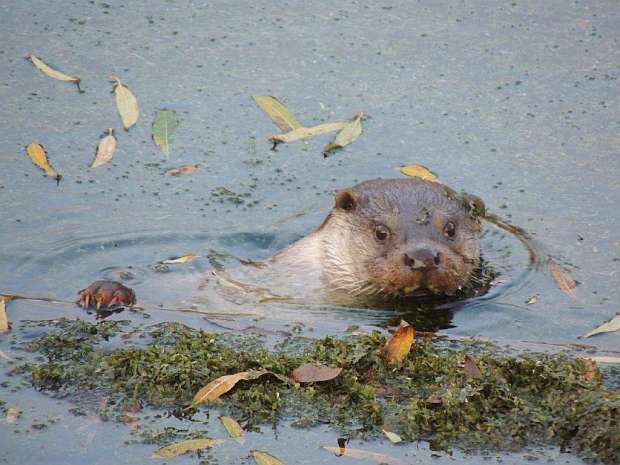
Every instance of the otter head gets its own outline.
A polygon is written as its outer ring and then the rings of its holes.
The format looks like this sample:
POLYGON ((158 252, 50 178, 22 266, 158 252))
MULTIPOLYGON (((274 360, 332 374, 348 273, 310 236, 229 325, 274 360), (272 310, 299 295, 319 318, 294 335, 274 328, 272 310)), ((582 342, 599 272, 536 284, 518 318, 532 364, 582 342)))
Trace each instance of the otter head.
POLYGON ((360 298, 402 296, 430 294, 452 295, 466 286, 479 263, 480 253, 480 216, 484 214, 484 204, 479 198, 465 194, 458 194, 444 185, 416 178, 386 180, 376 179, 340 191, 336 194, 335 206, 321 228, 325 255, 325 281, 333 291, 343 291, 360 298))

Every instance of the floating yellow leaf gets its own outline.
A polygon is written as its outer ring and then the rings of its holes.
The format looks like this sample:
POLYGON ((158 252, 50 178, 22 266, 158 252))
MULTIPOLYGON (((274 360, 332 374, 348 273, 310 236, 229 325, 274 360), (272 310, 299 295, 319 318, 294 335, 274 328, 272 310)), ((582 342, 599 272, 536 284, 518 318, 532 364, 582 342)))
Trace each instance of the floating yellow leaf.
POLYGON ((362 134, 362 126, 361 121, 364 115, 361 111, 360 113, 356 114, 352 120, 344 126, 342 130, 337 135, 334 141, 326 146, 323 150, 323 154, 326 158, 332 151, 345 147, 355 141, 362 134))
POLYGON ((326 381, 336 378, 341 372, 343 368, 317 366, 310 364, 305 364, 293 370, 289 375, 290 378, 299 383, 305 383, 326 381))
POLYGON ((174 135, 178 126, 178 122, 175 110, 159 110, 156 115, 155 119, 152 126, 153 136, 154 141, 168 157, 171 145, 174 141, 174 135))
POLYGON ((287 296, 283 296, 266 292, 266 293, 259 296, 258 299, 258 303, 271 302, 282 302, 291 300, 291 297, 287 296))
POLYGON ((178 167, 170 169, 163 173, 164 175, 171 176, 178 176, 182 174, 189 174, 195 172, 201 166, 198 164, 189 164, 187 165, 182 165, 178 167))
POLYGON ((395 444, 402 442, 402 438, 397 434, 387 430, 383 429, 382 431, 391 442, 395 444))
POLYGON ((480 369, 476 363, 469 355, 465 355, 463 361, 463 365, 464 371, 467 377, 473 379, 478 379, 482 378, 482 373, 480 369))
POLYGON ((38 69, 43 73, 49 77, 62 81, 72 82, 76 84, 81 93, 80 84, 80 76, 71 76, 63 73, 52 68, 44 62, 40 58, 32 54, 27 57, 34 65, 38 69))
POLYGON ((212 381, 198 391, 192 401, 192 405, 197 405, 204 402, 214 401, 234 387, 239 381, 256 379, 269 372, 265 371, 252 370, 250 371, 246 371, 220 377, 212 381))
POLYGON ((284 132, 288 132, 301 127, 301 125, 293 115, 276 97, 270 96, 253 96, 254 99, 258 106, 269 115, 273 122, 284 132))
POLYGON ((424 166, 419 164, 413 164, 400 167, 400 172, 406 176, 415 177, 434 182, 438 182, 438 176, 434 173, 424 166))
POLYGON ((525 302, 528 305, 532 305, 537 303, 537 295, 535 295, 531 297, 525 302))
POLYGON ((196 255, 184 255, 186 256, 182 256, 174 258, 163 260, 162 260, 158 263, 162 264, 179 264, 186 263, 190 262, 196 258, 196 255))
POLYGON ((108 129, 108 134, 101 139, 97 147, 96 154, 95 158, 91 165, 91 168, 102 166, 112 160, 117 144, 117 140, 113 133, 113 128, 108 129))
POLYGON ((12 299, 12 297, 5 295, 0 295, 0 334, 3 334, 9 331, 10 327, 8 319, 6 312, 6 303, 12 299))
POLYGON ((558 288, 566 293, 572 297, 575 297, 573 290, 577 284, 575 280, 572 277, 569 271, 556 263, 550 260, 548 267, 551 274, 554 279, 556 284, 558 288))
POLYGON ((6 422, 9 423, 15 423, 18 418, 21 414, 21 410, 19 408, 15 407, 9 407, 6 411, 6 422))
POLYGON ((187 452, 198 451, 209 448, 224 442, 222 439, 198 438, 199 439, 194 439, 182 441, 168 445, 159 449, 153 454, 153 458, 169 458, 178 456, 187 453, 187 452))
POLYGON ((330 132, 342 130, 347 123, 345 122, 330 122, 311 127, 310 128, 300 127, 291 131, 281 134, 277 134, 270 137, 270 140, 276 143, 286 143, 301 139, 308 138, 328 133, 330 132))
POLYGON ((37 143, 30 143, 26 148, 27 153, 35 164, 44 171, 47 176, 55 178, 58 184, 62 176, 51 166, 48 160, 47 153, 42 145, 37 143))
POLYGON ((583 336, 581 337, 587 338, 599 334, 618 331, 620 330, 620 313, 613 318, 609 321, 601 325, 583 336))
POLYGON ((391 337, 387 342, 383 349, 383 355, 388 364, 392 365, 400 363, 404 360, 410 351, 414 338, 415 330, 410 324, 403 320, 401 320, 400 325, 391 337))
POLYGON ((241 443, 244 442, 245 435, 245 431, 243 429, 235 419, 231 417, 227 416, 221 416, 220 419, 223 425, 229 434, 231 438, 241 443))
POLYGON ((121 118, 123 125, 126 130, 135 125, 139 117, 139 108, 137 100, 134 94, 121 82, 119 78, 115 76, 111 76, 110 79, 116 82, 113 89, 115 96, 116 106, 121 118))
POLYGON ((380 464, 397 465, 406 465, 401 460, 386 454, 377 453, 359 449, 340 447, 335 447, 323 446, 320 448, 333 453, 338 456, 344 456, 364 460, 374 461, 380 464))
POLYGON ((259 451, 252 451, 255 460, 258 465, 285 465, 280 460, 273 456, 265 452, 259 451))

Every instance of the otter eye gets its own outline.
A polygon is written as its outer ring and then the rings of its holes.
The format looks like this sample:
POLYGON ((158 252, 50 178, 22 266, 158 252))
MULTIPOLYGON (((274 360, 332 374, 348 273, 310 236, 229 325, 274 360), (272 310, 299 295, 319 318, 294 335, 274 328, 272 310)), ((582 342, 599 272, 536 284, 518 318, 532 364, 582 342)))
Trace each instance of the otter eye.
POLYGON ((454 223, 450 222, 448 222, 444 227, 443 231, 444 235, 451 238, 454 237, 456 230, 454 223))
POLYGON ((378 241, 384 241, 389 237, 390 231, 385 225, 379 224, 375 226, 375 236, 378 241))

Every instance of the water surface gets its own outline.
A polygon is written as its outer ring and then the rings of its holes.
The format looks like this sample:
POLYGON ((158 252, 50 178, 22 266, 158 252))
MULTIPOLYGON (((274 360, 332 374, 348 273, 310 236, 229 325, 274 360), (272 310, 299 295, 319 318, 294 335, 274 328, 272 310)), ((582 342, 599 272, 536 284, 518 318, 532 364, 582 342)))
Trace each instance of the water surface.
MULTIPOLYGON (((0 291, 73 300, 77 290, 102 277, 128 276, 140 299, 155 304, 185 296, 174 286, 166 286, 167 277, 194 277, 207 270, 210 250, 260 260, 316 228, 331 206, 334 190, 375 176, 394 177, 400 164, 421 163, 438 173, 443 183, 481 196, 491 211, 526 229, 580 282, 575 299, 559 291, 546 273, 528 269, 528 251, 512 236, 487 224, 483 241, 484 255, 500 273, 488 295, 437 311, 441 326, 451 335, 488 337, 496 340, 571 343, 620 311, 620 225, 619 100, 618 96, 620 9, 615 1, 417 2, 197 2, 184 0, 141 2, 54 2, 6 0, 0 4, 0 121, 0 212, 0 291), (324 160, 319 151, 330 138, 281 145, 275 153, 266 138, 278 131, 252 101, 252 94, 277 94, 305 125, 367 113, 363 136, 348 148, 324 160), (136 93, 141 105, 141 121, 127 133, 121 130, 107 78, 114 72, 136 93), (150 127, 156 109, 175 109, 181 121, 169 159, 151 142, 150 127), (40 75, 24 57, 34 52, 65 72, 81 74, 84 92, 40 75), (95 170, 88 168, 99 136, 110 127, 116 128, 119 144, 114 163, 95 170), (55 167, 64 175, 61 184, 45 178, 24 154, 24 146, 35 141, 44 144, 55 167), (168 276, 154 267, 160 259, 191 253, 202 255, 194 264, 171 267, 168 276), (187 163, 200 163, 197 173, 176 178, 162 176, 163 169, 187 163), (536 304, 525 303, 536 294, 536 304)), ((124 425, 92 424, 70 414, 67 404, 28 389, 2 391, 0 399, 25 409, 18 425, 0 424, 0 459, 7 463, 129 463, 151 454, 148 446, 122 446, 124 425), (36 418, 62 417, 44 431, 30 428, 36 418)), ((309 334, 337 334, 352 324, 381 328, 395 323, 403 314, 383 311, 266 305, 258 309, 263 327, 284 328, 300 321, 309 334)), ((328 428, 302 432, 284 427, 249 439, 289 463, 334 463, 335 457, 307 457, 304 443, 334 442, 336 434, 328 428)), ((94 318, 75 307, 21 301, 10 303, 9 318, 17 327, 21 318, 42 319, 62 316, 94 318)), ((427 445, 394 449, 384 442, 366 445, 423 464, 433 460, 427 445)), ((192 325, 216 328, 197 315, 153 312, 153 319, 173 318, 192 325)), ((587 341, 601 349, 620 350, 618 334, 606 334, 587 341)), ((253 319, 231 308, 217 321, 240 327, 253 319)), ((577 457, 548 449, 539 453, 565 462, 581 463, 577 457)), ((227 449, 218 454, 219 463, 238 463, 238 457, 227 449)), ((502 456, 503 463, 520 463, 524 454, 502 456)), ((457 451, 453 458, 462 463, 476 462, 457 451)), ((11 344, 4 337, 0 349, 11 353, 11 344)), ((211 420, 214 436, 219 424, 211 420)))

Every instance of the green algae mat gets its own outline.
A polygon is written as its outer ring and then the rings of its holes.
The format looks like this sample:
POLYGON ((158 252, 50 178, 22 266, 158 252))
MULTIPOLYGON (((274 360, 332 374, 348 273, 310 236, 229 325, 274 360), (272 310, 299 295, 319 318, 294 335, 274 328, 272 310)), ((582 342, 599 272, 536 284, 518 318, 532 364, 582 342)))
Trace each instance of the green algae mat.
MULTIPOLYGON (((137 330, 124 321, 85 322, 62 319, 49 322, 44 335, 20 344, 35 356, 16 365, 12 373, 21 375, 38 389, 74 399, 104 393, 113 400, 98 408, 100 417, 127 422, 142 405, 160 409, 188 421, 200 410, 216 409, 247 430, 286 421, 301 428, 328 423, 344 436, 366 438, 386 434, 392 441, 429 441, 434 448, 517 450, 528 445, 553 444, 576 451, 585 458, 610 463, 620 463, 620 391, 601 382, 604 375, 591 361, 559 355, 503 353, 490 343, 417 338, 399 360, 385 361, 386 337, 378 333, 349 333, 337 338, 310 339, 292 336, 268 345, 258 337, 230 333, 218 334, 196 330, 177 323, 163 323, 137 330), (259 372, 261 376, 240 377, 211 402, 191 403, 197 392, 215 380, 244 372, 259 372), (331 370, 330 375, 318 380, 293 378, 290 374, 304 365, 331 370)), ((164 431, 142 428, 141 440, 157 444, 198 439, 192 430, 164 431)))

